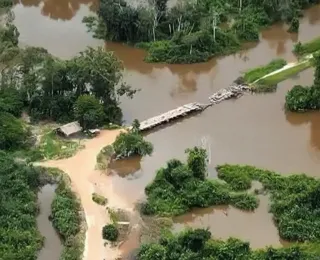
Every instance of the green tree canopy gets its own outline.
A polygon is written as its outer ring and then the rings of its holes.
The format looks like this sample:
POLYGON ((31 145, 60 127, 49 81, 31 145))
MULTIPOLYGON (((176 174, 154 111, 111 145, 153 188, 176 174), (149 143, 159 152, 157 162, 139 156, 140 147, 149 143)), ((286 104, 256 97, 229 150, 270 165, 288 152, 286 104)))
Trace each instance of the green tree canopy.
POLYGON ((26 144, 28 137, 28 133, 23 124, 19 119, 15 118, 12 114, 5 112, 0 112, 0 149, 6 150, 10 150, 18 148, 22 148, 26 144))
POLYGON ((113 144, 113 149, 116 157, 119 158, 125 158, 136 155, 144 156, 147 155, 151 155, 153 151, 153 144, 145 140, 144 139, 138 128, 139 128, 139 123, 136 119, 132 125, 132 129, 127 132, 123 132, 119 134, 116 138, 115 142, 113 144))
POLYGON ((74 105, 74 107, 75 119, 78 120, 83 129, 90 129, 97 127, 101 125, 105 119, 106 116, 104 112, 102 104, 100 104, 98 99, 93 96, 89 95, 80 95, 74 105))

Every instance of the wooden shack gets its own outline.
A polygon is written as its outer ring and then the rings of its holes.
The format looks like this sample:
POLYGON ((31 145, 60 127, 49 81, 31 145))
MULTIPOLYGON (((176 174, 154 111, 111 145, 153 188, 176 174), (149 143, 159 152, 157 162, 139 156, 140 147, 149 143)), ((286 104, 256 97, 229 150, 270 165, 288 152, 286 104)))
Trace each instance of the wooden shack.
POLYGON ((70 136, 78 133, 82 131, 82 126, 81 128, 80 124, 76 121, 66 124, 59 127, 55 130, 57 134, 59 134, 65 137, 69 137, 70 136))

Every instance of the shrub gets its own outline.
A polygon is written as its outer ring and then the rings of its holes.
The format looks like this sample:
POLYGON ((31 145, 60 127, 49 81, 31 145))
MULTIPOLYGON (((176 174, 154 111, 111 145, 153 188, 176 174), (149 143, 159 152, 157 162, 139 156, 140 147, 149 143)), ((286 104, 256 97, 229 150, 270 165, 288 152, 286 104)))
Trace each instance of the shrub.
POLYGON ((291 21, 290 26, 288 30, 288 32, 293 33, 297 33, 299 30, 300 23, 298 18, 296 17, 294 17, 291 21))
POLYGON ((257 197, 253 195, 245 193, 234 193, 236 194, 232 194, 230 200, 230 204, 231 204, 235 207, 244 210, 253 210, 257 208, 259 204, 259 201, 257 197))
POLYGON ((300 85, 296 85, 286 94, 285 103, 285 105, 288 110, 295 111, 304 111, 310 108, 310 104, 311 88, 309 87, 304 87, 300 85))
POLYGON ((114 224, 107 224, 109 225, 105 225, 102 230, 102 235, 103 239, 105 239, 111 241, 116 241, 119 235, 119 232, 117 228, 114 224))
POLYGON ((138 155, 143 156, 147 155, 151 155, 153 151, 153 145, 149 142, 145 140, 139 130, 139 123, 136 119, 132 125, 132 129, 125 133, 124 132, 120 133, 121 134, 117 136, 115 141, 112 146, 113 146, 114 153, 117 159, 130 157, 131 156, 138 155))
POLYGON ((67 187, 67 184, 62 180, 59 184, 58 188, 56 190, 56 194, 51 206, 52 212, 52 221, 53 225, 57 230, 63 239, 66 241, 71 237, 75 236, 80 230, 80 218, 79 214, 80 208, 80 204, 76 197, 69 187, 67 187))
POLYGON ((108 199, 104 197, 103 196, 96 193, 92 193, 92 200, 98 204, 100 205, 104 205, 103 206, 107 204, 108 203, 108 199))

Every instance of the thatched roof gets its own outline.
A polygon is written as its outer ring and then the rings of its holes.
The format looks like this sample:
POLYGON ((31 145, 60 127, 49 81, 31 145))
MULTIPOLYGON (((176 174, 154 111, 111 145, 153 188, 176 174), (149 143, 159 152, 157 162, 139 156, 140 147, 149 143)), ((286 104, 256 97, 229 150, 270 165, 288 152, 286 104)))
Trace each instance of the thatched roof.
POLYGON ((65 135, 65 136, 69 136, 76 133, 80 132, 82 129, 82 128, 78 122, 76 121, 69 123, 59 127, 59 128, 56 129, 57 131, 65 135))

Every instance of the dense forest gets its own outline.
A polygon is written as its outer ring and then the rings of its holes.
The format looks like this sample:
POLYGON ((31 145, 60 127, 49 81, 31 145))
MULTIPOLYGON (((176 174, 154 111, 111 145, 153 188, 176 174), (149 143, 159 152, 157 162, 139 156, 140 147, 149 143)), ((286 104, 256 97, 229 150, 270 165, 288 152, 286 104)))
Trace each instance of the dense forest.
MULTIPOLYGON (((59 122, 66 122, 77 119, 85 129, 112 123, 122 124, 122 113, 119 107, 119 97, 125 95, 132 96, 135 92, 122 80, 122 63, 110 52, 105 51, 101 48, 96 49, 88 48, 70 60, 61 60, 51 55, 43 48, 29 47, 22 49, 17 48, 19 34, 15 26, 10 23, 4 28, 0 29, 1 52, 0 59, 5 65, 1 71, 0 94, 0 120, 7 120, 1 118, 19 117, 24 109, 28 112, 33 121, 43 120, 47 119, 59 122)), ((5 148, 6 144, 0 143, 0 148, 5 148)), ((8 120, 13 122, 16 120, 8 120)))
POLYGON ((15 162, 13 158, 1 151, 0 152, 0 191, 1 189, 0 200, 0 259, 7 260, 11 259, 20 260, 35 260, 37 256, 38 251, 42 246, 43 239, 37 229, 36 218, 38 212, 37 197, 37 193, 40 182, 39 181, 39 171, 33 167, 15 162))
POLYGON ((123 0, 102 0, 97 13, 99 18, 87 17, 83 20, 88 26, 89 30, 93 31, 95 37, 102 38, 106 40, 134 44, 138 47, 146 48, 148 52, 145 61, 152 62, 183 63, 192 63, 206 61, 213 56, 231 53, 240 49, 243 42, 259 41, 259 29, 269 26, 276 22, 282 21, 289 24, 288 32, 297 32, 299 28, 299 18, 302 14, 302 10, 320 1, 317 0, 285 0, 281 1, 275 0, 228 0, 224 1, 218 0, 204 0, 182 1, 168 9, 168 0, 151 0, 146 4, 135 7, 123 0))

